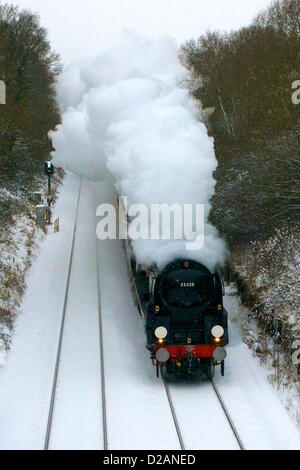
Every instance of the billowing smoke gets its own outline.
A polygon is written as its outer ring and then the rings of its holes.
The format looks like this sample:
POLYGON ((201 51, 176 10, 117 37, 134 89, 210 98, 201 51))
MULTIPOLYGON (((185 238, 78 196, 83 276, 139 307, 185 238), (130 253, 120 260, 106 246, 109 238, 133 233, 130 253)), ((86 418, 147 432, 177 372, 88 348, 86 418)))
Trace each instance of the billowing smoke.
POLYGON ((208 137, 205 125, 201 122, 197 105, 181 84, 186 72, 179 63, 177 46, 169 37, 154 41, 127 34, 122 45, 101 55, 94 60, 71 65, 61 76, 58 86, 59 99, 63 112, 63 122, 52 135, 53 144, 56 150, 53 155, 55 163, 87 178, 101 180, 109 173, 113 175, 118 193, 127 196, 128 204, 143 203, 148 207, 152 204, 205 204, 205 240, 203 250, 186 252, 185 240, 134 240, 133 245, 138 261, 149 265, 155 263, 160 266, 177 257, 197 259, 211 269, 224 259, 225 248, 215 229, 207 220, 215 184, 213 173, 217 165, 213 147, 213 139, 208 137))

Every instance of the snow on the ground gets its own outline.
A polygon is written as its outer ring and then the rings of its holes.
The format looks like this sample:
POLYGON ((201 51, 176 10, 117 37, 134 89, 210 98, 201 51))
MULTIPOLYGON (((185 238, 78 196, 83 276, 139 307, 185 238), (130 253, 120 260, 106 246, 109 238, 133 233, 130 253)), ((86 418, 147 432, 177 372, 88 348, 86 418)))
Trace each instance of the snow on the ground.
MULTIPOLYGON (((217 374, 216 383, 241 437, 247 449, 271 449, 275 450, 294 449, 300 450, 300 434, 296 426, 291 420, 282 404, 269 383, 265 372, 251 352, 243 342, 239 328, 236 324, 229 322, 230 345, 227 350, 228 354, 226 362, 225 378, 217 374)), ((241 308, 235 292, 229 287, 224 301, 230 318, 232 312, 236 315, 236 310, 241 308)))
POLYGON ((12 346, 7 356, 7 363, 0 371, 0 449, 42 449, 47 419, 47 414, 50 397, 60 319, 62 310, 68 265, 67 261, 70 255, 74 217, 76 205, 76 193, 78 192, 79 178, 72 175, 67 175, 54 214, 60 218, 60 232, 56 234, 50 234, 42 244, 39 257, 34 262, 27 280, 27 290, 22 303, 21 312, 16 321, 12 346))
POLYGON ((37 229, 36 223, 24 215, 14 216, 12 223, 3 229, 0 238, 0 366, 5 360, 5 349, 9 348, 13 328, 14 320, 19 311, 20 300, 22 296, 25 286, 25 279, 26 273, 31 263, 32 254, 37 252, 37 243, 43 239, 43 232, 37 229))
POLYGON ((4 365, 6 361, 6 349, 5 344, 3 340, 0 340, 0 367, 4 365))
POLYGON ((300 385, 297 365, 293 363, 292 357, 295 350, 293 345, 300 337, 300 234, 298 227, 277 229, 267 240, 256 240, 244 247, 237 247, 233 252, 231 258, 231 264, 234 270, 243 281, 243 292, 247 306, 251 302, 250 312, 246 307, 238 309, 234 318, 241 328, 243 339, 260 361, 268 375, 268 379, 279 397, 286 407, 294 421, 300 425, 300 385), (251 292, 252 300, 247 299, 246 291, 251 292))
MULTIPOLYGON (((125 252, 119 240, 98 241, 100 264, 101 307, 102 313, 107 406, 108 434, 108 443, 109 449, 180 449, 179 442, 174 425, 170 409, 162 382, 156 378, 156 372, 149 358, 149 353, 145 347, 145 336, 143 322, 138 313, 131 295, 125 252)), ((98 195, 98 203, 108 202, 112 204, 115 200, 115 194, 110 184, 103 183, 99 186, 98 195)))
MULTIPOLYGON (((171 421, 167 411, 161 382, 156 379, 155 372, 149 362, 149 355, 144 348, 144 332, 136 310, 130 297, 124 254, 119 241, 99 241, 100 253, 100 275, 101 297, 104 331, 104 355, 106 367, 106 381, 108 401, 108 432, 110 448, 115 449, 157 448, 162 449, 175 448, 170 446, 170 435, 166 431, 171 421), (156 429, 156 441, 151 430, 156 429)), ((263 449, 300 449, 300 434, 274 393, 263 372, 242 340, 236 325, 230 324, 230 343, 226 365, 226 375, 223 379, 218 368, 216 372, 216 382, 225 400, 237 428, 240 432, 246 448, 263 449)), ((210 384, 200 382, 196 384, 177 384, 170 387, 179 423, 187 449, 236 449, 237 445, 210 384)), ((109 186, 102 184, 100 202, 113 202, 113 197, 109 186)), ((238 304, 236 297, 226 296, 227 309, 237 308, 238 304)), ((178 449, 178 441, 172 437, 173 441, 178 449)))
POLYGON ((206 381, 198 381, 200 382, 170 384, 170 391, 173 403, 176 411, 177 417, 182 434, 183 441, 186 449, 191 450, 239 450, 239 446, 210 382, 206 381))
MULTIPOLYGON (((101 448, 101 387, 97 314, 96 245, 99 251, 101 303, 103 330, 109 449, 179 449, 179 443, 162 381, 157 379, 144 345, 145 339, 143 322, 138 315, 131 296, 125 254, 120 241, 109 240, 96 242, 95 227, 96 206, 102 202, 112 202, 116 196, 108 183, 96 184, 84 182, 71 277, 70 294, 53 424, 50 447, 64 449, 101 448)), ((61 233, 49 234, 41 247, 41 251, 30 272, 27 290, 6 365, 0 371, 0 449, 39 449, 43 448, 66 281, 79 181, 76 176, 67 175, 55 212, 60 216, 61 233)), ((270 386, 263 370, 242 341, 237 326, 231 323, 225 379, 217 372, 215 381, 246 447, 250 449, 300 449, 300 435, 270 386)), ((189 384, 181 383, 170 388, 186 449, 216 449, 237 448, 221 409, 208 383, 189 384)), ((235 296, 227 295, 226 304, 228 311, 239 308, 235 296)))
POLYGON ((101 367, 100 360, 97 276, 95 210, 95 204, 93 190, 93 184, 83 181, 79 206, 78 218, 70 280, 70 286, 66 313, 55 403, 50 442, 50 449, 101 449, 103 445, 102 425, 101 384, 101 367))

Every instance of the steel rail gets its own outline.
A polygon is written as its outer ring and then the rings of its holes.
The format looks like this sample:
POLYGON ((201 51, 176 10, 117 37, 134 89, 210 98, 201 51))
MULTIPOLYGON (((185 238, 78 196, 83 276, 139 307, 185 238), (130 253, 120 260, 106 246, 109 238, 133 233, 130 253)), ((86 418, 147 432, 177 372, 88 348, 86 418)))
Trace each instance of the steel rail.
POLYGON ((224 412, 230 427, 234 435, 239 446, 240 450, 245 450, 244 444, 243 443, 234 424, 225 404, 212 378, 210 378, 210 381, 217 397, 220 404, 224 412))
POLYGON ((163 381, 166 393, 170 407, 174 423, 176 431, 179 441, 181 449, 181 450, 185 450, 185 448, 181 432, 177 418, 174 405, 171 396, 170 391, 168 385, 164 379, 163 381))
POLYGON ((44 450, 48 450, 49 448, 50 439, 52 426, 54 409, 55 401, 56 390, 58 375, 61 353, 65 321, 67 304, 69 291, 71 271, 72 267, 74 248, 77 229, 77 225, 82 182, 81 178, 80 180, 77 202, 76 206, 75 219, 72 238, 71 252, 69 261, 68 270, 65 293, 63 306, 63 310, 61 319, 60 330, 57 349, 56 359, 54 373, 52 384, 51 396, 50 401, 47 424, 44 445, 44 450))
POLYGON ((97 280, 98 302, 98 307, 99 329, 100 351, 100 357, 101 379, 101 389, 102 411, 102 415, 103 437, 103 442, 104 450, 108 450, 107 412, 106 400, 105 377, 104 353, 103 334, 102 312, 101 307, 101 302, 100 279, 100 274, 99 270, 100 266, 99 253, 97 240, 96 238, 97 262, 97 280))

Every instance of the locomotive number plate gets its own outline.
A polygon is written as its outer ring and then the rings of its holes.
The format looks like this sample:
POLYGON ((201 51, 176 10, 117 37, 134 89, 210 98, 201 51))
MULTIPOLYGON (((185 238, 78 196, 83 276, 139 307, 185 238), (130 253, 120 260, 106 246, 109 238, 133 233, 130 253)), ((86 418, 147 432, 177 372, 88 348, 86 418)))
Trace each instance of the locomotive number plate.
POLYGON ((190 282, 184 283, 186 282, 181 282, 180 287, 195 287, 195 283, 194 282, 190 282))

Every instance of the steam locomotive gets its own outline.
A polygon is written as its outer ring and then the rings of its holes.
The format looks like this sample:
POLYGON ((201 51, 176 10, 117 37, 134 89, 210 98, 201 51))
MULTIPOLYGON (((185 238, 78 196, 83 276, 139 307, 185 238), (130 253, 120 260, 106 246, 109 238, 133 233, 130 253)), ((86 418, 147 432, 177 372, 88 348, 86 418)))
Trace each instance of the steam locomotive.
POLYGON ((227 353, 224 348, 228 343, 228 336, 227 313, 223 306, 224 284, 221 276, 218 272, 212 273, 203 265, 193 260, 177 259, 170 263, 161 271, 153 267, 142 266, 137 263, 132 254, 130 243, 126 240, 125 244, 134 293, 140 314, 144 318, 146 335, 146 347, 150 351, 152 363, 156 368, 157 376, 161 375, 165 379, 173 377, 193 376, 213 378, 216 364, 221 366, 221 374, 224 375, 224 362, 227 353))

